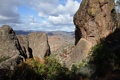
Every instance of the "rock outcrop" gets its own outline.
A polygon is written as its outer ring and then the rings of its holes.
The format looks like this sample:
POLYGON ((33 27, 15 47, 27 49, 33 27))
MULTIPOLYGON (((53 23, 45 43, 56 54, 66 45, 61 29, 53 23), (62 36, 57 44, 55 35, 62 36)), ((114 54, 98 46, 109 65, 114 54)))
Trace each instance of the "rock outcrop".
POLYGON ((69 55, 64 62, 65 62, 66 66, 66 67, 70 68, 71 67, 73 63, 78 64, 79 64, 83 61, 82 60, 86 59, 86 57, 87 57, 89 52, 91 48, 91 44, 92 45, 90 42, 83 38, 81 38, 81 39, 71 52, 72 54, 69 55))
POLYGON ((100 43, 100 40, 104 38, 114 31, 115 27, 114 14, 115 9, 114 11, 114 0, 83 0, 80 6, 80 7, 74 16, 74 23, 76 27, 75 33, 76 41, 75 43, 76 45, 81 38, 85 38, 87 40, 93 44, 91 45, 94 45, 98 43, 99 41, 100 43))
POLYGON ((50 54, 50 48, 48 42, 48 38, 46 34, 45 33, 41 33, 33 32, 35 33, 31 33, 28 35, 29 41, 29 46, 32 50, 32 53, 34 58, 37 57, 41 59, 44 59, 45 56, 49 56, 50 54))
POLYGON ((10 70, 14 69, 15 66, 22 61, 27 58, 31 58, 35 57, 33 58, 37 57, 41 59, 44 59, 45 56, 49 56, 50 54, 50 47, 49 47, 47 35, 44 33, 32 33, 28 35, 20 35, 16 36, 15 32, 13 30, 10 26, 6 25, 5 25, 1 27, 0 30, 0 46, 1 44, 0 49, 0 69, 10 69, 10 70))
POLYGON ((112 33, 113 33, 116 28, 116 26, 117 26, 115 21, 117 20, 115 19, 114 19, 116 14, 115 13, 114 7, 115 3, 114 5, 114 0, 82 0, 81 4, 78 10, 75 14, 74 17, 74 21, 73 19, 76 28, 75 33, 75 45, 76 45, 71 56, 70 55, 70 59, 66 63, 68 67, 70 67, 72 63, 75 63, 79 64, 82 60, 87 58, 89 56, 88 54, 91 49, 92 46, 97 45, 95 44, 102 42, 100 41, 106 38, 106 37, 112 33))
POLYGON ((16 36, 15 32, 14 31, 10 26, 6 25, 5 25, 0 28, 0 80, 4 80, 5 78, 5 80, 10 78, 12 73, 13 73, 17 65, 22 62, 25 61, 26 58, 33 58, 37 57, 41 59, 42 59, 46 56, 50 55, 50 48, 48 42, 47 35, 44 33, 32 33, 28 35, 22 35, 16 36))
POLYGON ((0 69, 4 68, 5 69, 9 69, 13 70, 16 65, 21 61, 24 59, 24 52, 22 50, 18 40, 15 34, 15 33, 11 27, 7 25, 5 25, 1 27, 0 30, 0 69))
POLYGON ((78 63, 79 65, 81 59, 82 61, 87 55, 88 57, 88 54, 91 48, 91 43, 85 39, 83 38, 81 38, 81 39, 75 47, 75 48, 72 55, 72 59, 71 59, 74 63, 78 63))
POLYGON ((23 51, 24 51, 25 55, 25 58, 32 58, 33 56, 32 57, 32 52, 30 51, 32 51, 30 47, 29 46, 29 41, 27 35, 19 35, 17 36, 23 51))

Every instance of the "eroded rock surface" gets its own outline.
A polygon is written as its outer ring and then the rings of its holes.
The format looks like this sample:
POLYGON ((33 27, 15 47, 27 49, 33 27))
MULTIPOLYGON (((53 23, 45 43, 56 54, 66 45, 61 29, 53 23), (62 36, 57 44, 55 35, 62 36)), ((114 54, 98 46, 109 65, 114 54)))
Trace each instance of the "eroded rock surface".
POLYGON ((82 2, 79 9, 78 10, 74 16, 74 23, 76 27, 75 35, 76 37, 76 41, 75 43, 76 45, 81 38, 85 38, 87 40, 93 44, 91 45, 94 45, 98 43, 98 41, 99 43, 101 39, 104 38, 114 31, 115 27, 114 18, 114 0, 82 0, 82 2))
POLYGON ((72 53, 69 57, 65 62, 67 67, 71 67, 72 63, 79 64, 80 64, 81 61, 87 57, 89 52, 91 48, 91 43, 85 39, 83 38, 81 38, 81 39, 78 43, 74 48, 73 52, 72 53))
POLYGON ((25 58, 32 58, 33 57, 32 54, 30 46, 29 48, 29 43, 27 35, 19 35, 17 36, 23 51, 24 51, 25 55, 25 58))
POLYGON ((8 69, 12 69, 10 70, 14 69, 14 68, 18 63, 24 59, 24 52, 22 50, 18 40, 15 34, 15 33, 11 27, 7 25, 5 25, 1 27, 0 30, 0 69, 3 68, 8 69))
POLYGON ((102 40, 112 33, 113 33, 117 26, 115 21, 117 20, 114 19, 116 14, 115 15, 114 5, 115 7, 114 0, 82 0, 82 1, 78 10, 75 14, 74 17, 74 21, 73 19, 76 28, 75 33, 75 45, 76 45, 71 55, 66 63, 69 68, 72 63, 76 63, 79 64, 82 60, 86 59, 89 55, 88 54, 92 47, 92 46, 96 45, 96 44, 101 42, 101 40, 102 40))
POLYGON ((31 33, 28 35, 29 41, 29 46, 32 50, 32 53, 34 58, 37 57, 41 59, 44 59, 45 56, 49 56, 50 54, 50 47, 49 47, 47 35, 45 33, 41 33, 33 32, 35 33, 31 33))

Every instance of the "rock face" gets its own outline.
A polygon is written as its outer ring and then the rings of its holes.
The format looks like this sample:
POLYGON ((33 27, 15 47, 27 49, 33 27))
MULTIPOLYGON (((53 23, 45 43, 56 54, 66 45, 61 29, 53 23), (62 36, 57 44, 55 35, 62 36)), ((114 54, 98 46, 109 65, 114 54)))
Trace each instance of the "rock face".
POLYGON ((10 69, 14 69, 14 68, 18 63, 24 59, 23 55, 24 57, 24 52, 22 50, 18 40, 15 34, 15 33, 12 28, 11 28, 7 25, 5 25, 1 27, 0 30, 0 46, 1 44, 0 49, 0 70, 1 68, 10 69))
POLYGON ((74 51, 73 49, 71 56, 70 54, 69 58, 66 59, 65 64, 66 62, 66 67, 70 68, 72 64, 73 63, 78 64, 84 59, 87 57, 89 52, 91 48, 91 43, 85 39, 83 38, 81 38, 81 39, 78 43, 74 48, 74 51))
POLYGON ((23 51, 24 51, 25 55, 25 58, 32 58, 33 57, 32 54, 30 46, 29 48, 29 43, 27 35, 19 35, 17 36, 23 51))
POLYGON ((41 33, 33 32, 35 33, 31 33, 27 35, 19 35, 17 36, 18 38, 23 51, 24 51, 25 55, 25 58, 33 58, 37 57, 41 59, 44 59, 45 56, 49 56, 51 52, 50 51, 50 47, 49 47, 47 35, 45 33, 41 33))
POLYGON ((112 33, 115 28, 114 19, 114 0, 82 0, 82 2, 79 9, 78 10, 74 16, 74 23, 76 27, 75 35, 76 39, 75 45, 76 44, 77 44, 80 39, 83 38, 84 38, 90 42, 94 45, 98 43, 98 41, 99 43, 101 39, 106 37, 107 36, 111 33, 112 33))
POLYGON ((91 48, 91 43, 85 39, 83 38, 81 38, 81 39, 75 47, 75 48, 72 55, 72 59, 74 63, 81 63, 79 62, 81 58, 81 61, 83 59, 87 56, 91 48))
POLYGON ((28 35, 29 41, 29 46, 32 50, 32 53, 34 58, 37 57, 41 59, 44 59, 45 56, 49 56, 50 54, 50 47, 49 47, 47 35, 45 33, 41 33, 33 32, 35 33, 31 33, 28 35))
POLYGON ((7 25, 5 25, 1 27, 0 30, 0 46, 1 44, 0 49, 0 69, 4 68, 7 69, 14 69, 14 68, 18 63, 24 59, 28 58, 37 57, 41 59, 44 59, 45 56, 49 56, 50 54, 50 47, 49 47, 47 35, 44 33, 32 33, 28 35, 21 35, 16 37, 15 33, 11 27, 7 25))
POLYGON ((76 28, 75 33, 75 45, 76 45, 71 56, 70 55, 70 59, 66 63, 67 67, 70 67, 72 63, 76 63, 79 64, 83 59, 87 59, 89 51, 90 51, 92 46, 96 45, 97 43, 101 42, 101 40, 105 38, 112 33, 113 33, 116 28, 115 17, 116 13, 115 15, 114 4, 114 0, 82 0, 80 7, 77 12, 76 12, 74 16, 74 21, 73 19, 76 28))

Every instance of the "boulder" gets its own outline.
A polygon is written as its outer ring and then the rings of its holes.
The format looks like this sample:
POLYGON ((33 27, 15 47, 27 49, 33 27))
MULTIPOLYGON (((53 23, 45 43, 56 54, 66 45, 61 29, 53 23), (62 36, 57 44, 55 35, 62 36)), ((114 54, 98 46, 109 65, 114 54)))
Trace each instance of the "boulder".
POLYGON ((33 50, 31 51, 32 53, 34 58, 37 57, 41 59, 44 59, 45 56, 49 56, 50 54, 50 47, 48 43, 48 38, 46 34, 44 33, 39 33, 36 32, 28 34, 29 42, 29 47, 33 50))
POLYGON ((66 61, 66 65, 67 67, 71 67, 72 63, 78 64, 84 59, 88 56, 89 50, 90 52, 91 46, 92 44, 90 42, 83 38, 81 38, 77 45, 75 47, 72 54, 71 55, 70 59, 67 63, 66 61))
POLYGON ((76 28, 75 33, 75 37, 76 39, 75 44, 77 44, 81 38, 85 38, 87 40, 93 44, 91 45, 95 45, 100 42, 100 40, 104 38, 114 31, 114 30, 116 27, 115 21, 114 16, 115 18, 114 0, 82 0, 80 7, 76 13, 75 12, 74 19, 74 23, 76 28))
POLYGON ((18 40, 15 34, 15 33, 11 27, 7 25, 3 25, 0 29, 0 46, 1 44, 0 49, 0 69, 4 68, 7 69, 12 69, 10 70, 14 69, 14 68, 18 63, 24 59, 24 52, 22 50, 18 40))

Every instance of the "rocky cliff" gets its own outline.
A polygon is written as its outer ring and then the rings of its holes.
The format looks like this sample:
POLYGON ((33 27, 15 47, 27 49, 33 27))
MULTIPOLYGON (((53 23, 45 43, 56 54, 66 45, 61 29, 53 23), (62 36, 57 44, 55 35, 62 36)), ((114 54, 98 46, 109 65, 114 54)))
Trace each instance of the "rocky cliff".
POLYGON ((22 50, 18 40, 15 34, 15 33, 11 27, 7 25, 5 25, 1 27, 0 30, 0 69, 4 68, 7 69, 14 69, 14 68, 18 63, 24 59, 24 52, 22 50))
MULTIPOLYGON (((119 63, 120 55, 120 37, 119 39, 120 30, 117 18, 116 17, 117 15, 114 8, 115 8, 114 0, 82 0, 82 2, 79 9, 78 10, 75 14, 74 17, 74 23, 76 28, 75 33, 75 45, 76 45, 72 55, 71 54, 71 58, 68 63, 69 63, 68 66, 73 62, 75 63, 79 63, 85 60, 88 60, 88 64, 96 65, 93 67, 96 68, 92 71, 95 72, 92 76, 96 78, 96 75, 98 79, 95 79, 95 80, 108 80, 106 77, 109 77, 111 80, 115 80, 115 79, 119 80, 120 78, 116 75, 120 75, 119 67, 120 61, 119 63), (90 55, 88 54, 93 46, 95 47, 92 50, 95 52, 91 52, 90 55), (114 78, 112 79, 111 76, 114 75, 114 78), (103 75, 106 76, 105 79, 103 76, 103 75), (98 77, 98 76, 103 78, 101 79, 100 77, 100 79, 98 77), (111 74, 111 75, 109 74, 110 72, 111 74), (101 46, 102 44, 102 48, 101 46)), ((94 79, 91 79, 92 80, 94 79)))
POLYGON ((44 59, 45 56, 49 56, 51 54, 50 47, 48 41, 47 35, 44 33, 32 32, 34 33, 31 33, 27 35, 19 35, 17 36, 18 38, 23 51, 24 51, 26 59, 27 58, 33 58, 38 57, 36 58, 44 59))
POLYGON ((31 51, 32 51, 30 47, 29 48, 29 43, 28 36, 24 35, 18 35, 17 37, 20 43, 21 47, 24 52, 25 56, 25 58, 32 58, 33 56, 31 51))
POLYGON ((94 45, 100 42, 100 40, 104 38, 114 31, 115 27, 114 20, 114 0, 83 0, 80 6, 80 7, 76 13, 75 12, 74 19, 74 23, 76 28, 75 32, 76 40, 75 44, 79 43, 78 42, 81 38, 85 38, 88 41, 92 43, 92 45, 94 45))
POLYGON ((72 53, 69 60, 68 61, 67 63, 66 61, 67 66, 69 67, 71 63, 79 63, 88 56, 88 54, 90 51, 92 47, 93 46, 105 39, 107 36, 113 33, 117 26, 116 25, 115 12, 114 8, 115 4, 114 5, 114 0, 82 0, 81 4, 78 10, 75 14, 74 17, 74 21, 73 19, 75 26, 76 30, 75 31, 75 46, 76 44, 75 48, 72 53))
POLYGON ((16 36, 15 32, 14 31, 10 26, 6 25, 5 25, 1 27, 0 30, 0 46, 1 44, 0 49, 0 69, 14 69, 15 66, 21 62, 19 61, 22 61, 26 59, 27 58, 32 58, 37 57, 41 59, 44 59, 45 56, 49 56, 50 54, 50 48, 48 42, 47 35, 44 33, 32 33, 27 36, 26 35, 22 35, 16 36))
POLYGON ((10 79, 9 79, 16 69, 19 63, 23 62, 28 58, 33 58, 37 57, 37 59, 40 58, 40 59, 44 59, 45 56, 49 56, 50 54, 50 48, 48 42, 47 35, 44 33, 32 33, 28 35, 22 35, 16 36, 15 32, 14 31, 10 26, 6 25, 5 25, 0 28, 0 80, 12 80, 10 79))

